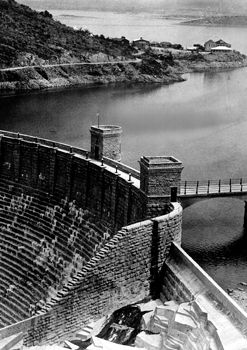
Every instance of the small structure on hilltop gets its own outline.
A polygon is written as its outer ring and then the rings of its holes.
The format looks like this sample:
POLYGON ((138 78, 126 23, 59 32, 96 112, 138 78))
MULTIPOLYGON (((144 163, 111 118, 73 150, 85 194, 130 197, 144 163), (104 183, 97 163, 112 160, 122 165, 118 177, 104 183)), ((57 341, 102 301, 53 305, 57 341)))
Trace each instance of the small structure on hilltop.
POLYGON ((193 45, 193 46, 198 48, 198 50, 203 51, 205 50, 204 46, 198 43, 196 44, 193 45))
POLYGON ((204 45, 205 51, 211 51, 211 49, 217 46, 216 42, 212 40, 209 40, 205 42, 204 45))
POLYGON ((189 46, 191 47, 187 47, 187 51, 194 52, 198 52, 199 50, 200 49, 196 46, 189 46))
POLYGON ((144 39, 141 36, 140 39, 135 40, 132 42, 133 43, 131 44, 139 49, 143 49, 145 50, 149 48, 150 47, 150 43, 149 41, 144 39))
POLYGON ((205 51, 210 51, 214 48, 218 47, 222 47, 231 48, 231 44, 228 43, 221 39, 217 41, 209 40, 204 43, 204 47, 205 51))
POLYGON ((216 41, 216 45, 219 46, 224 46, 230 48, 231 48, 231 44, 224 41, 225 40, 219 39, 221 40, 216 41))
POLYGON ((224 46, 218 46, 211 49, 212 54, 213 53, 227 53, 232 52, 232 49, 228 47, 224 46))

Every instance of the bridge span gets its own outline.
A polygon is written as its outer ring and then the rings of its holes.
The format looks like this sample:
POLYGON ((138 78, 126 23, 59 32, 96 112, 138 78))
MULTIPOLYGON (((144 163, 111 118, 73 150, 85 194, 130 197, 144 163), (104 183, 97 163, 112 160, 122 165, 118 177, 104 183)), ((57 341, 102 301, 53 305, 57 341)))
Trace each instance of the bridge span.
POLYGON ((211 198, 218 198, 227 197, 238 198, 242 200, 247 200, 247 178, 241 178, 237 179, 233 179, 221 180, 223 179, 215 180, 189 181, 180 181, 180 192, 179 197, 182 204, 184 209, 185 208, 197 202, 211 198))

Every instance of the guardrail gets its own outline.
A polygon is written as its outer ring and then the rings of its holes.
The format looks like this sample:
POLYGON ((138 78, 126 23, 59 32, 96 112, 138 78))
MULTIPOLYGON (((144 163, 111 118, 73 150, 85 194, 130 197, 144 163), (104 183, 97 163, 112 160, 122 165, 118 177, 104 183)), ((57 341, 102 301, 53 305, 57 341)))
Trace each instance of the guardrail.
POLYGON ((210 180, 194 181, 181 181, 180 186, 180 195, 190 195, 211 194, 222 193, 243 192, 247 191, 247 178, 240 178, 236 179, 233 178, 229 179, 210 180))
POLYGON ((117 169, 125 173, 129 174, 139 180, 140 180, 140 172, 137 170, 127 165, 117 161, 109 158, 107 157, 103 157, 103 162, 104 160, 105 164, 109 165, 115 168, 116 166, 117 168, 117 169))
POLYGON ((0 135, 2 135, 6 137, 9 137, 23 140, 28 142, 32 142, 50 147, 57 148, 71 153, 75 153, 83 156, 88 157, 89 152, 88 151, 81 148, 71 146, 71 145, 53 141, 48 139, 41 138, 19 133, 11 132, 3 130, 0 130, 0 135))
MULTIPOLYGON (((90 156, 90 152, 87 150, 62 143, 54 141, 47 139, 37 137, 19 133, 2 130, 0 130, 0 135, 7 137, 21 140, 42 145, 49 147, 56 148, 69 153, 73 153, 84 157, 89 160, 90 156)), ((129 176, 129 181, 133 177, 138 180, 140 180, 140 173, 139 171, 120 162, 114 160, 107 157, 103 157, 102 160, 97 160, 103 165, 104 163, 112 167, 117 170, 121 171, 129 176)))

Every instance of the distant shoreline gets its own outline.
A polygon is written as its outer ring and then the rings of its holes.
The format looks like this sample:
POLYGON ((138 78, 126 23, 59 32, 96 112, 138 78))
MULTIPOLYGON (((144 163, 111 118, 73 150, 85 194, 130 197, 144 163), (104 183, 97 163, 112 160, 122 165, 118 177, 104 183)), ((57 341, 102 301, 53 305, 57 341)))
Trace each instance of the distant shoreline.
MULTIPOLYGON (((177 24, 179 25, 190 26, 209 27, 214 27, 218 28, 223 27, 228 27, 235 28, 233 27, 240 28, 242 27, 245 28, 247 27, 247 22, 246 25, 240 25, 234 24, 230 25, 220 24, 201 24, 185 22, 181 22, 179 23, 177 24)), ((191 22, 193 22, 192 20, 191 22)))
POLYGON ((170 84, 184 81, 183 74, 195 72, 217 72, 245 67, 247 66, 247 57, 237 52, 232 52, 231 54, 211 55, 204 57, 199 54, 192 54, 185 51, 182 51, 174 56, 174 62, 167 69, 155 60, 149 59, 142 61, 125 63, 115 62, 95 65, 91 64, 55 66, 43 66, 38 67, 32 66, 22 68, 18 67, 4 70, 0 70, 0 96, 29 91, 51 90, 72 87, 88 87, 113 84, 136 84, 140 83, 163 84, 170 84))
MULTIPOLYGON (((0 3, 1 20, 0 24, 2 41, 0 47, 0 91, 5 92, 39 90, 44 90, 64 87, 93 85, 97 84, 102 85, 121 83, 157 83, 168 84, 183 81, 181 75, 187 72, 195 72, 216 71, 247 66, 247 57, 236 51, 205 54, 183 49, 182 45, 163 42, 155 43, 162 46, 158 49, 152 48, 152 43, 147 40, 137 40, 132 43, 123 36, 118 38, 106 37, 102 34, 95 35, 84 29, 76 30, 57 21, 53 17, 48 11, 38 12, 13 0, 7 0, 0 3)), ((183 23, 198 23, 198 20, 189 21, 183 23)), ((247 17, 241 16, 242 23, 245 19, 247 25, 247 17)))
POLYGON ((247 16, 207 16, 209 17, 197 18, 199 19, 194 19, 187 21, 183 21, 178 24, 182 25, 195 26, 217 27, 247 27, 247 16))

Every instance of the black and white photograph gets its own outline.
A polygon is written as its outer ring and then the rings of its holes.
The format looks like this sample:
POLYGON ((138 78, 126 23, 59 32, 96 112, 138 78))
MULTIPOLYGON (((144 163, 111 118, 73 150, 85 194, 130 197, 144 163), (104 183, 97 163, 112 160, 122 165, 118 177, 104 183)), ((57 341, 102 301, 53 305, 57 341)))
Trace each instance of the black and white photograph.
POLYGON ((187 350, 247 350, 247 0, 0 0, 0 350, 187 350))

